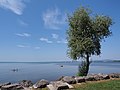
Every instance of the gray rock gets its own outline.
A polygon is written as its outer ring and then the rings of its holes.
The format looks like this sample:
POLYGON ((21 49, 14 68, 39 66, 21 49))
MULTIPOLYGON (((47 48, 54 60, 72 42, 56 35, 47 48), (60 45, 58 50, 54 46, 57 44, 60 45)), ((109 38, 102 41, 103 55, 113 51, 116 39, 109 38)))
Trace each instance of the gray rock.
POLYGON ((62 76, 60 77, 55 81, 61 81, 64 77, 65 76, 62 76))
POLYGON ((69 84, 75 84, 76 82, 75 78, 68 76, 66 76, 61 80, 68 83, 69 84))
POLYGON ((85 82, 85 78, 83 77, 75 77, 76 82, 79 83, 85 82))
POLYGON ((103 80, 103 78, 104 80, 103 75, 94 75, 94 77, 96 81, 103 80))
POLYGON ((24 88, 22 87, 18 84, 9 84, 11 85, 6 85, 1 87, 1 90, 22 90, 24 88))
POLYGON ((110 78, 120 78, 120 73, 110 73, 112 74, 108 74, 110 78))
POLYGON ((108 75, 103 75, 103 79, 110 79, 110 76, 108 75))
POLYGON ((94 76, 96 80, 101 80, 110 79, 109 75, 105 74, 98 73, 100 74, 95 74, 94 76))
POLYGON ((0 84, 0 88, 3 86, 12 84, 9 82, 7 82, 5 83, 0 84))
POLYGON ((28 80, 22 80, 19 84, 24 87, 29 87, 33 85, 32 81, 28 80))
POLYGON ((53 81, 55 82, 51 82, 52 86, 53 86, 54 90, 60 90, 69 89, 68 85, 65 83, 61 81, 53 81))
POLYGON ((44 88, 50 83, 46 80, 43 79, 37 82, 32 86, 35 88, 44 88))
POLYGON ((85 81, 97 81, 101 80, 110 79, 109 75, 105 74, 98 73, 100 74, 89 74, 86 78, 88 79, 85 81))
POLYGON ((96 81, 95 77, 93 76, 85 76, 85 81, 96 81))

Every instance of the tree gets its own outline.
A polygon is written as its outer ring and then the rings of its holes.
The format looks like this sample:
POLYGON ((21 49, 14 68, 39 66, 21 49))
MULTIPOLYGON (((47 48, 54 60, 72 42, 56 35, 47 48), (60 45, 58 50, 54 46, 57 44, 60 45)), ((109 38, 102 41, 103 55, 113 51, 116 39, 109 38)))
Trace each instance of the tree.
POLYGON ((85 60, 85 64, 87 64, 83 67, 85 67, 84 75, 87 75, 89 70, 90 61, 89 58, 93 55, 100 55, 101 53, 101 41, 106 38, 112 34, 112 32, 111 32, 109 27, 112 25, 112 19, 108 16, 101 15, 97 15, 93 17, 91 12, 88 8, 82 7, 80 8, 78 8, 73 14, 68 16, 69 29, 67 31, 68 50, 68 54, 70 58, 74 60, 79 60, 77 59, 83 58, 85 60))

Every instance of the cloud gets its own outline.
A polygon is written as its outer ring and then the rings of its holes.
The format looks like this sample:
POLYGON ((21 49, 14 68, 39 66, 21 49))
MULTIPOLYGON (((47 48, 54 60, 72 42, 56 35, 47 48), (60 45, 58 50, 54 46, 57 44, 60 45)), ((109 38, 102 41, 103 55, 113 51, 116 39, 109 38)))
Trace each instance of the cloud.
MULTIPOLYGON (((17 14, 17 15, 22 15, 23 14, 23 10, 25 8, 25 5, 24 2, 26 2, 26 0, 0 0, 0 7, 4 9, 8 9, 8 10, 11 10, 13 13, 17 14)), ((28 1, 28 0, 27 1, 28 1)))
POLYGON ((62 39, 62 40, 57 41, 57 43, 61 43, 66 44, 68 43, 66 39, 62 39))
POLYGON ((28 26, 28 23, 24 22, 24 21, 19 19, 18 21, 20 25, 24 26, 28 26))
POLYGON ((52 38, 54 39, 58 39, 59 35, 55 34, 52 34, 52 38))
POLYGON ((37 46, 36 48, 35 46, 35 49, 39 49, 41 48, 37 46))
POLYGON ((47 43, 54 43, 46 38, 40 38, 40 41, 43 41, 47 43))
POLYGON ((61 29, 59 28, 67 22, 65 22, 66 16, 66 15, 61 13, 56 7, 55 9, 51 10, 53 9, 50 10, 49 8, 46 12, 43 13, 43 19, 45 27, 51 29, 61 29))
POLYGON ((26 45, 20 44, 18 45, 17 46, 17 47, 22 48, 32 48, 38 50, 41 48, 39 46, 33 47, 26 45))
POLYGON ((19 33, 15 35, 18 35, 16 36, 25 37, 30 37, 31 35, 32 34, 26 33, 20 33, 22 34, 19 33))
POLYGON ((29 48, 31 46, 21 45, 17 45, 17 47, 22 48, 29 48))

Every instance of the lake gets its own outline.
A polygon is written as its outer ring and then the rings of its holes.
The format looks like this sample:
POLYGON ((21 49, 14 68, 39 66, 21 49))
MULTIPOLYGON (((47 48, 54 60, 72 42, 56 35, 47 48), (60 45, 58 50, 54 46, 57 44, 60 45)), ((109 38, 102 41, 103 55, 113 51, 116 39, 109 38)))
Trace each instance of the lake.
MULTIPOLYGON (((78 64, 81 62, 0 62, 0 82, 2 83, 6 82, 10 81, 8 82, 14 82, 12 83, 17 82, 23 80, 30 80, 34 82, 35 82, 41 79, 45 79, 49 81, 58 79, 61 76, 71 76, 76 75, 76 74, 78 71, 78 64), (13 69, 18 69, 18 71, 13 71, 13 69), (63 67, 60 66, 63 65, 63 67)), ((115 72, 116 73, 120 73, 120 62, 92 62, 90 66, 89 74, 90 73, 111 73, 115 72)))

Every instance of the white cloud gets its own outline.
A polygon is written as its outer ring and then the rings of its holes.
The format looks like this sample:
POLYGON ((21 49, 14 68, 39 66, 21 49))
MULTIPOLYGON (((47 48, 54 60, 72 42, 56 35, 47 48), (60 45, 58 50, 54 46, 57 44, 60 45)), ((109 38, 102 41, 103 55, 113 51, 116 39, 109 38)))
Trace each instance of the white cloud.
POLYGON ((17 45, 17 47, 22 48, 29 48, 31 46, 21 45, 17 45))
POLYGON ((56 7, 55 9, 51 10, 48 9, 47 11, 43 13, 43 18, 44 24, 46 28, 55 29, 60 29, 60 27, 66 23, 65 21, 66 15, 61 13, 56 7))
POLYGON ((20 45, 17 45, 17 47, 22 48, 32 48, 38 50, 41 48, 39 46, 33 47, 26 45, 22 44, 18 44, 20 45))
POLYGON ((39 49, 41 48, 37 46, 36 48, 35 46, 35 49, 39 49))
POLYGON ((47 43, 54 43, 46 38, 40 38, 40 41, 43 41, 47 43))
POLYGON ((26 33, 20 33, 22 34, 19 33, 15 35, 18 35, 16 36, 25 37, 30 37, 31 35, 32 34, 26 33))
POLYGON ((24 26, 28 26, 28 23, 24 22, 24 21, 19 19, 18 21, 20 25, 24 26))
POLYGON ((61 43, 66 44, 68 43, 66 39, 62 39, 62 40, 57 41, 57 43, 61 43))
POLYGON ((27 0, 0 0, 0 7, 6 9, 10 10, 16 14, 18 15, 22 15, 23 13, 23 9, 25 8, 25 4, 23 3, 27 0))
POLYGON ((52 38, 54 39, 58 39, 59 35, 55 34, 52 34, 52 38))

